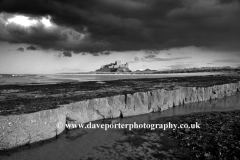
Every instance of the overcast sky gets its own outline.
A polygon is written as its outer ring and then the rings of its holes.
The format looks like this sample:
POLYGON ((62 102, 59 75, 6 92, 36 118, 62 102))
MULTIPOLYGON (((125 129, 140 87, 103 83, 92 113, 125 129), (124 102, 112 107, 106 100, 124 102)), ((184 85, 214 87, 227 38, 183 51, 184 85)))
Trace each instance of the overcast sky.
POLYGON ((194 67, 217 66, 230 66, 235 67, 240 66, 240 0, 66 0, 0 0, 0 73, 50 73, 69 72, 92 71, 98 69, 101 65, 120 60, 124 63, 128 62, 130 70, 145 69, 147 68, 159 70, 173 69, 194 67))

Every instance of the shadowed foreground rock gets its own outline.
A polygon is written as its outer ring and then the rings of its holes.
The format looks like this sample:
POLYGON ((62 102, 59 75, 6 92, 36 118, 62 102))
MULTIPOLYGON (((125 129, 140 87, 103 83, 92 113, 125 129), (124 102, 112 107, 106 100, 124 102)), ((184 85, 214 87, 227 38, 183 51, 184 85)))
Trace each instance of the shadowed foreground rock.
POLYGON ((56 108, 44 110, 32 113, 27 113, 16 115, 4 115, 0 116, 0 150, 5 150, 32 143, 37 142, 55 137, 65 129, 66 119, 71 119, 75 121, 75 123, 85 123, 91 121, 108 118, 124 117, 137 115, 166 110, 170 107, 190 103, 204 101, 212 99, 220 98, 231 95, 240 90, 240 83, 238 80, 237 82, 226 84, 213 85, 201 87, 202 86, 194 87, 182 86, 174 88, 157 88, 155 89, 149 88, 150 91, 141 91, 130 94, 128 93, 99 98, 93 98, 66 104, 61 104, 56 108))
MULTIPOLYGON (((240 136, 239 135, 240 127, 239 123, 240 117, 240 111, 217 112, 202 113, 180 116, 171 117, 172 123, 179 124, 183 123, 190 124, 194 122, 201 122, 201 128, 194 130, 195 129, 190 130, 186 129, 170 130, 166 130, 168 135, 176 140, 177 140, 179 147, 186 151, 189 150, 188 158, 191 159, 217 159, 221 160, 230 159, 235 160, 239 159, 240 155, 240 144, 239 140, 240 136)), ((165 120, 169 120, 171 118, 165 118, 165 120)))

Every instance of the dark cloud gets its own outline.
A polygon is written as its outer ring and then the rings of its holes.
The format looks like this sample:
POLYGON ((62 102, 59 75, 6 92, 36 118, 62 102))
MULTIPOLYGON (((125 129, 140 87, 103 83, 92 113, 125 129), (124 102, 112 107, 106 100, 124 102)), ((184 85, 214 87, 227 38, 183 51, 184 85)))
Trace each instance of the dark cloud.
POLYGON ((72 53, 69 51, 65 51, 62 53, 64 57, 72 57, 72 53))
POLYGON ((219 48, 219 46, 227 50, 239 50, 240 42, 240 21, 239 17, 240 13, 240 9, 239 0, 153 0, 149 1, 145 0, 87 0, 88 1, 72 0, 67 1, 59 0, 35 0, 34 3, 30 0, 0 0, 0 12, 15 14, 15 13, 28 15, 33 18, 44 16, 51 16, 51 21, 56 25, 54 29, 48 29, 42 24, 26 28, 12 24, 4 25, 0 17, 0 40, 18 43, 29 43, 40 46, 43 48, 52 48, 57 50, 74 51, 73 53, 88 52, 118 51, 137 50, 155 50, 166 49, 174 47, 195 46, 214 47, 219 48))
POLYGON ((110 55, 112 53, 109 51, 105 51, 100 53, 103 55, 110 55))
POLYGON ((99 54, 97 53, 92 53, 93 56, 99 56, 99 54))
POLYGON ((23 52, 24 52, 24 48, 21 47, 17 49, 18 51, 23 52))
POLYGON ((145 59, 153 59, 157 56, 155 55, 149 55, 145 56, 145 59))
POLYGON ((36 50, 38 49, 34 46, 29 46, 28 45, 27 50, 36 50))

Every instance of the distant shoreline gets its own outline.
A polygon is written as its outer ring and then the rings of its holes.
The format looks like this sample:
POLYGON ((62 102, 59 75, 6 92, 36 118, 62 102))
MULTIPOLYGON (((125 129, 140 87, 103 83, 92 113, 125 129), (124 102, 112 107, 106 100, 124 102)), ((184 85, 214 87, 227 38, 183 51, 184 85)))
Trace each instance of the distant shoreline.
POLYGON ((55 73, 58 74, 165 74, 182 73, 200 73, 204 72, 208 73, 217 72, 232 72, 240 74, 240 68, 229 68, 225 67, 215 68, 210 68, 207 67, 203 68, 192 68, 184 69, 170 70, 160 71, 147 69, 142 71, 138 70, 139 71, 125 72, 101 72, 97 71, 83 72, 75 72, 77 73, 72 72, 60 73, 55 73))

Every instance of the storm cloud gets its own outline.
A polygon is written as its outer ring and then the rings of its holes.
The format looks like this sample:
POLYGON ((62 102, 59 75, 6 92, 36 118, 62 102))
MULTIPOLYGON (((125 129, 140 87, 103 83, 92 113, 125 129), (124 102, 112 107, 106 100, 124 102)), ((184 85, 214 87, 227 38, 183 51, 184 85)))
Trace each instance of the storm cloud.
POLYGON ((27 50, 36 50, 38 49, 34 46, 29 46, 28 45, 27 50))
POLYGON ((69 51, 64 51, 63 54, 64 57, 72 57, 72 53, 69 51))
POLYGON ((17 50, 21 52, 24 52, 24 48, 20 47, 17 49, 17 50))
MULTIPOLYGON (((65 1, 61 0, 0 0, 0 40, 16 43, 26 43, 36 45, 48 49, 71 51, 74 53, 86 52, 95 53, 104 53, 111 54, 107 51, 153 50, 167 49, 175 47, 196 46, 215 48, 221 48, 225 50, 240 50, 240 21, 239 17, 240 13, 240 0, 234 0, 153 0, 149 1, 145 0, 90 0, 86 1, 72 0, 65 1), (39 21, 36 25, 29 27, 22 27, 12 23, 7 23, 7 19, 17 14, 25 15, 34 19, 39 19, 50 15, 53 26, 48 28, 39 21)), ((152 57, 153 60, 162 61, 169 59, 159 59, 152 57)))

